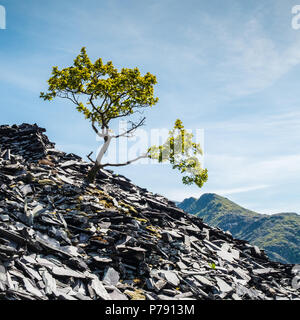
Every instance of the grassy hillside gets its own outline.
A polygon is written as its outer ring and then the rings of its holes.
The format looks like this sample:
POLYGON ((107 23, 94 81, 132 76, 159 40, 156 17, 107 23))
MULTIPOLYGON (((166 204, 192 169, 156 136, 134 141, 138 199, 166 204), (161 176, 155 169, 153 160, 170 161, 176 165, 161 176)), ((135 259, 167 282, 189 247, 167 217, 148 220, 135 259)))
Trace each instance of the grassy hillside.
POLYGON ((300 263, 300 216, 295 213, 283 213, 272 215, 264 215, 248 210, 225 198, 215 194, 204 194, 199 199, 191 198, 186 199, 177 206, 187 211, 200 217, 209 225, 216 226, 226 231, 228 230, 232 233, 234 237, 246 240, 252 244, 264 249, 271 259, 287 263, 300 263))

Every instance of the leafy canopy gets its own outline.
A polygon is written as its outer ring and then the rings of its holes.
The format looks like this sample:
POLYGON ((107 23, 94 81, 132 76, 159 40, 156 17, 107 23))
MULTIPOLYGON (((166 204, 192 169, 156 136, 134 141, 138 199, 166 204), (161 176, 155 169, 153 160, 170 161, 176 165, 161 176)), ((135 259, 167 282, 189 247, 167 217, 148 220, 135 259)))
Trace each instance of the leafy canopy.
POLYGON ((122 117, 130 115, 143 108, 152 106, 158 102, 158 98, 154 97, 154 91, 153 87, 157 82, 156 77, 149 72, 142 76, 138 68, 130 69, 126 68, 122 68, 120 72, 114 67, 111 60, 104 65, 101 58, 92 63, 87 54, 84 46, 80 54, 75 58, 73 66, 59 70, 57 66, 53 67, 52 73, 52 77, 48 80, 49 88, 47 93, 41 92, 40 97, 46 100, 51 100, 56 97, 68 99, 72 101, 76 106, 78 111, 84 114, 85 118, 97 123, 103 128, 107 128, 111 119, 122 117))
POLYGON ((169 162, 172 166, 172 168, 181 171, 179 172, 186 175, 182 179, 184 184, 190 185, 194 183, 201 188, 208 178, 207 169, 202 169, 200 160, 198 156, 203 154, 200 144, 194 143, 193 140, 193 134, 187 132, 183 125, 181 120, 177 119, 173 129, 169 131, 169 135, 164 145, 151 147, 148 151, 148 157, 159 161, 160 162, 169 162))

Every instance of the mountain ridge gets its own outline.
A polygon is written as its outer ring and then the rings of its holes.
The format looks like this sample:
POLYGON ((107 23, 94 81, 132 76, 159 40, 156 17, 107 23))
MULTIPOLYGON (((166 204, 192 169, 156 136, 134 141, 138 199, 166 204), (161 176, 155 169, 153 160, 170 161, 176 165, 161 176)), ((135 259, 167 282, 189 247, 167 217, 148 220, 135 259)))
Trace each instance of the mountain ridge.
POLYGON ((240 206, 227 198, 218 195, 213 193, 208 193, 202 195, 199 199, 193 198, 187 198, 177 206, 190 213, 200 217, 207 223, 213 226, 218 227, 226 231, 230 231, 234 236, 247 241, 264 249, 271 258, 284 263, 300 263, 300 216, 296 213, 290 212, 278 213, 270 215, 258 213, 247 209, 240 206))

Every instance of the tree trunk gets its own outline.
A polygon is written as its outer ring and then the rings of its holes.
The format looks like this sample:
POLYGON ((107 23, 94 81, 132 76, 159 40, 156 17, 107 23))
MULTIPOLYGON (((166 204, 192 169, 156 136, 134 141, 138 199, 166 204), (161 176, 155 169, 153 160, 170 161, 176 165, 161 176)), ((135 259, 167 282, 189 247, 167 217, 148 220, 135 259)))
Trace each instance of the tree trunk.
POLYGON ((109 146, 112 138, 113 137, 108 135, 108 127, 106 127, 106 133, 102 135, 98 134, 101 138, 102 136, 104 140, 104 143, 97 157, 96 161, 94 165, 90 170, 86 178, 86 182, 89 183, 93 183, 99 170, 104 167, 101 165, 101 161, 109 146))
POLYGON ((103 167, 102 166, 96 163, 89 171, 87 176, 86 181, 89 183, 93 183, 99 170, 103 167))

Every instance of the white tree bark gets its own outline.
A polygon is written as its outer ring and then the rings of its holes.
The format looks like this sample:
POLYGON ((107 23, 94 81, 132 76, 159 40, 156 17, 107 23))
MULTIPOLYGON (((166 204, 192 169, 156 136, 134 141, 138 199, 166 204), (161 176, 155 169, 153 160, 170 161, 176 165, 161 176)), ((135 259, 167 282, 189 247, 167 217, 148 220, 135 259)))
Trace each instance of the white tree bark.
POLYGON ((96 164, 99 165, 101 164, 101 161, 109 146, 113 137, 108 134, 108 129, 106 129, 106 134, 99 134, 99 136, 101 136, 106 140, 103 145, 96 159, 96 164))
POLYGON ((124 136, 134 129, 132 129, 122 134, 117 136, 109 135, 109 129, 107 128, 103 128, 101 133, 93 126, 94 129, 98 136, 104 139, 104 143, 100 150, 96 159, 95 165, 102 166, 100 167, 113 166, 124 166, 132 163, 139 160, 139 159, 146 158, 148 154, 144 154, 134 159, 128 161, 124 163, 114 164, 107 163, 101 165, 101 163, 102 159, 106 152, 113 138, 118 138, 122 136, 124 136))

